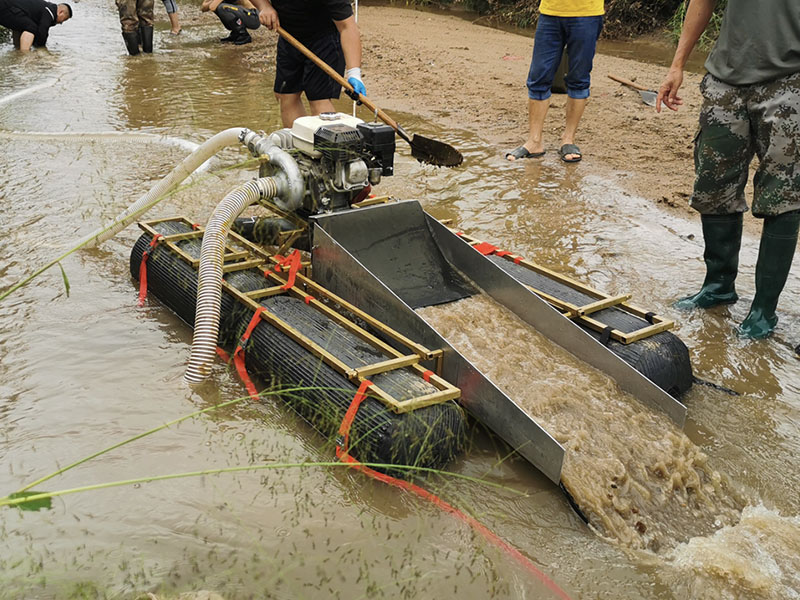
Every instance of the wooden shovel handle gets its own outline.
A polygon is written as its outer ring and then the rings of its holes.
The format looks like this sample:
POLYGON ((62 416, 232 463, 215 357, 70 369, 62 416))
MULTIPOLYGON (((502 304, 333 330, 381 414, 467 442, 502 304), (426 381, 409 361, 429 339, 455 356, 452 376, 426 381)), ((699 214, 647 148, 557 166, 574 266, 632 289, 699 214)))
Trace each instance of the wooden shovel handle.
POLYGON ((630 87, 637 90, 642 91, 653 91, 646 87, 635 83, 629 80, 617 76, 612 74, 608 74, 609 78, 617 82, 630 87))
MULTIPOLYGON (((328 75, 350 92, 354 92, 353 88, 346 79, 326 63, 280 26, 276 28, 278 34, 313 62, 328 75)), ((405 133, 394 120, 385 113, 364 96, 360 94, 358 94, 359 101, 385 123, 391 127, 407 141, 409 141, 405 133)))

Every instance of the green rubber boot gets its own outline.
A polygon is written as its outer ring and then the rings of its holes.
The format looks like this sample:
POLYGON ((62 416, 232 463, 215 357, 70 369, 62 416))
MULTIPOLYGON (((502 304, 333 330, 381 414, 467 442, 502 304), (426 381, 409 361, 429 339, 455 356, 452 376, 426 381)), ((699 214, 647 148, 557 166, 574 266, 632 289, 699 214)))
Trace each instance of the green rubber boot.
POLYGON ((672 305, 676 308, 686 310, 697 308, 709 308, 717 305, 735 303, 738 299, 734 285, 738 270, 738 260, 742 234, 743 212, 723 215, 701 215, 703 236, 705 244, 704 259, 706 266, 706 276, 699 293, 680 299, 672 305))
POLYGON ((800 225, 800 213, 793 212, 765 218, 764 221, 755 275, 756 291, 749 313, 740 326, 738 332, 740 337, 756 339, 764 338, 771 334, 779 320, 775 313, 780 295, 785 285, 795 253, 800 225))

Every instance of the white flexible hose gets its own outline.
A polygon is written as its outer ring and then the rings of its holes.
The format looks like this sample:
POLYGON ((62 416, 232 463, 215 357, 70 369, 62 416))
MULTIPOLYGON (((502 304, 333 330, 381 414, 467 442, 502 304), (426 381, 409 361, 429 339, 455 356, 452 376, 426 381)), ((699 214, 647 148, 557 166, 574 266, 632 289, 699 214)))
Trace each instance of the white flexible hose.
POLYGON ((177 167, 119 215, 111 224, 94 231, 77 242, 72 248, 39 269, 4 292, 0 294, 0 300, 2 300, 75 251, 84 247, 93 247, 111 238, 161 201, 165 195, 172 190, 221 149, 239 143, 250 130, 246 128, 230 128, 215 135, 201 145, 181 162, 177 167))
POLYGON ((118 216, 111 225, 99 229, 85 237, 79 242, 78 246, 93 247, 112 237, 132 223, 158 203, 166 194, 176 187, 206 161, 224 147, 238 144, 240 137, 249 130, 245 128, 230 128, 215 135, 201 145, 168 174, 118 216))
MULTIPOLYGON (((130 131, 73 132, 33 132, 11 131, 0 131, 0 138, 15 140, 38 139, 62 139, 83 141, 89 139, 114 139, 118 138, 131 139, 139 139, 175 146, 191 152, 198 149, 200 145, 194 142, 181 138, 144 132, 130 131)), ((208 159, 194 171, 199 172, 206 171, 210 166, 212 159, 208 159)))
POLYGON ((247 207, 261 199, 271 199, 278 195, 279 187, 285 187, 279 180, 272 177, 266 177, 250 181, 228 194, 215 209, 207 224, 203 237, 199 269, 194 329, 191 352, 184 379, 191 386, 199 385, 208 377, 214 360, 218 342, 224 255, 226 238, 234 221, 247 207))
POLYGON ((0 97, 0 105, 6 104, 26 95, 51 86, 58 82, 60 78, 52 78, 40 83, 2 97, 0 97))

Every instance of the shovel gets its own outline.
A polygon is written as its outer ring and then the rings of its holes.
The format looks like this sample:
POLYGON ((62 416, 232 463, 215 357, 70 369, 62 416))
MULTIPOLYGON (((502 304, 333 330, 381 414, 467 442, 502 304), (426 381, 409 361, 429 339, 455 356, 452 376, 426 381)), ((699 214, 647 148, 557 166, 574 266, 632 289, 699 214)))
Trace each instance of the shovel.
POLYGON ((623 78, 608 73, 609 78, 615 81, 638 91, 639 91, 643 103, 649 106, 656 107, 657 92, 650 90, 645 87, 623 78))
POLYGON ((463 161, 463 155, 453 147, 446 143, 414 134, 413 138, 395 121, 364 96, 356 93, 347 80, 281 27, 277 27, 277 33, 313 62, 328 75, 342 86, 353 99, 365 106, 386 124, 393 128, 401 138, 408 142, 411 147, 413 157, 419 161, 438 166, 454 167, 460 165, 463 161))

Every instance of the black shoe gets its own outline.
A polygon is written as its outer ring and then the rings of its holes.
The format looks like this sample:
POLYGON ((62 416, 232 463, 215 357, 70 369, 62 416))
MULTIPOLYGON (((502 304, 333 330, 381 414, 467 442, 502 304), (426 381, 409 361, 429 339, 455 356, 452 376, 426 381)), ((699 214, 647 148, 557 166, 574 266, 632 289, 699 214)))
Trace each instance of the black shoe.
POLYGON ((237 36, 237 32, 233 31, 231 31, 231 33, 226 37, 222 38, 221 37, 219 41, 222 43, 233 43, 235 40, 237 36))
POLYGON ((246 30, 238 32, 233 42, 236 45, 242 45, 247 44, 252 42, 252 38, 246 30))
POLYGON ((122 36, 129 54, 132 56, 139 55, 139 35, 137 31, 132 32, 122 32, 122 36))
POLYGON ((153 53, 153 26, 140 26, 139 31, 142 42, 142 48, 143 52, 148 53, 153 53))

